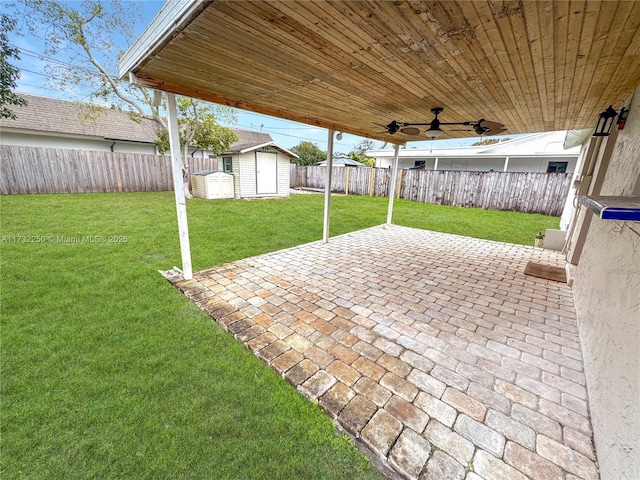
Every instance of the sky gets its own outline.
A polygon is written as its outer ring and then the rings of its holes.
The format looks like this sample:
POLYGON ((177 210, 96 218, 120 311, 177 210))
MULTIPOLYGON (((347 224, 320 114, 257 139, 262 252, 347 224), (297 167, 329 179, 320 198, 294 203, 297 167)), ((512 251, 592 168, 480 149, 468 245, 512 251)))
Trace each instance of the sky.
MULTIPOLYGON (((47 85, 48 76, 45 66, 54 64, 75 64, 72 57, 61 55, 54 57, 44 55, 44 46, 40 40, 19 25, 15 32, 10 32, 10 42, 20 49, 20 60, 11 59, 11 63, 20 69, 21 75, 15 92, 78 101, 86 99, 87 93, 68 88, 63 91, 53 89, 47 85)), ((286 149, 290 149, 305 140, 314 143, 323 151, 327 150, 328 133, 326 129, 242 110, 236 109, 237 123, 225 126, 269 133, 275 142, 286 149)), ((129 3, 129 8, 135 9, 142 18, 135 22, 134 39, 138 37, 165 3, 161 0, 135 0, 129 3)), ((478 137, 463 139, 443 139, 431 141, 413 142, 407 144, 407 148, 431 148, 435 149, 465 146, 478 141, 478 137)), ((334 153, 349 153, 362 141, 362 137, 344 134, 342 140, 334 140, 334 153)), ((383 142, 373 140, 375 148, 383 148, 383 142)), ((122 49, 127 50, 124 40, 113 39, 121 44, 122 49)), ((432 113, 426 112, 425 117, 430 118, 432 113)), ((390 150, 393 146, 388 144, 385 148, 390 150)), ((79 2, 69 1, 70 6, 79 2)), ((115 77, 118 73, 113 71, 115 77)))

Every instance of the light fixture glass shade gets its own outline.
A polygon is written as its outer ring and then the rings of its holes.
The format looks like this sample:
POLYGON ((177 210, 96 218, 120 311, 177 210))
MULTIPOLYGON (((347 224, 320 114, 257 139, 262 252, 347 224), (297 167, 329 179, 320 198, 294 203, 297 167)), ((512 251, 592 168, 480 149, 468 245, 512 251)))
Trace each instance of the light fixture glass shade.
POLYGON ((610 132, 614 119, 617 115, 617 111, 610 105, 606 110, 600 113, 599 117, 593 136, 609 136, 610 132))
POLYGON ((428 137, 432 138, 436 138, 442 135, 445 132, 439 128, 435 129, 431 128, 427 130, 426 129, 425 133, 428 137))

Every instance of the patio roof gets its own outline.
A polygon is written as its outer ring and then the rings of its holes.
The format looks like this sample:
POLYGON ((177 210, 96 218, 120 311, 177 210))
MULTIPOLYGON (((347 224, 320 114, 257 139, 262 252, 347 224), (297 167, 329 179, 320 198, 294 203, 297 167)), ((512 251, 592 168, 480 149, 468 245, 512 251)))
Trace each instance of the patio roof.
MULTIPOLYGON (((411 122, 430 121, 432 107, 445 107, 440 120, 454 123, 484 118, 505 123, 509 133, 587 128, 594 126, 598 113, 626 96, 640 77, 640 3, 632 1, 585 2, 581 1, 467 1, 427 2, 415 1, 377 2, 333 1, 207 2, 192 0, 183 2, 168 2, 120 62, 120 76, 132 73, 136 82, 156 89, 394 143, 421 139, 400 134, 388 135, 382 126, 394 119, 411 122)), ((447 136, 468 136, 467 132, 447 132, 447 136)))

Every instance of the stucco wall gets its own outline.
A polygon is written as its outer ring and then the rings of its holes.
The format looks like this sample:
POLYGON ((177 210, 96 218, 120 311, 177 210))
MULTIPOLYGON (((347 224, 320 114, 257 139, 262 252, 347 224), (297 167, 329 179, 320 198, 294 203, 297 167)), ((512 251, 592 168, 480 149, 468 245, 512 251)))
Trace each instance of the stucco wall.
MULTIPOLYGON (((640 222, 607 221, 593 218, 579 263, 574 284, 574 295, 584 359, 591 417, 602 480, 640 480, 640 377, 640 222)), ((623 195, 640 194, 637 190, 640 183, 640 86, 635 92, 628 121, 625 130, 619 132, 602 189, 602 195, 623 195)))

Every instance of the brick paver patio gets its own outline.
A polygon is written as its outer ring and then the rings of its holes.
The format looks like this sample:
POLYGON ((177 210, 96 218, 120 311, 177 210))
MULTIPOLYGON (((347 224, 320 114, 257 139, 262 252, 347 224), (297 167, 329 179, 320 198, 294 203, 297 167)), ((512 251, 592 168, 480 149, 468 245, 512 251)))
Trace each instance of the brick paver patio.
POLYGON ((200 271, 189 282, 169 271, 165 275, 217 322, 319 406, 396 477, 436 480, 598 479, 572 293, 568 285, 523 275, 528 260, 563 266, 563 258, 554 252, 396 226, 381 226, 333 238, 326 244, 317 242, 200 271))

